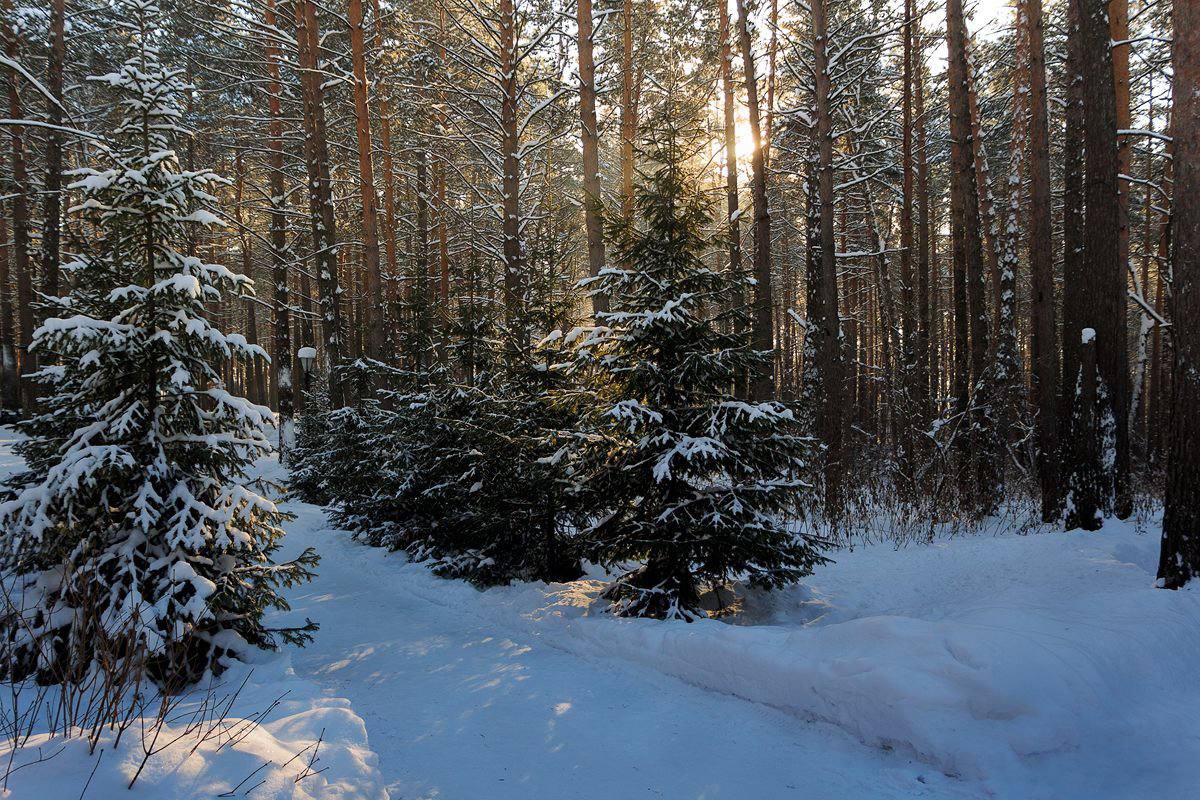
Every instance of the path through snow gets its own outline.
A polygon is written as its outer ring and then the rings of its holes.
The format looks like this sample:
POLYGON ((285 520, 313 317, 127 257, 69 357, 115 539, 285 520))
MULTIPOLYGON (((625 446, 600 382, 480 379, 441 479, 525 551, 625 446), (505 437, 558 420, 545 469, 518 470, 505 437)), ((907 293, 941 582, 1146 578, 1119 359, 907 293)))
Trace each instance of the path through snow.
POLYGON ((902 756, 864 746, 839 729, 729 696, 702 690, 639 666, 585 659, 551 647, 532 635, 504 630, 455 606, 439 604, 409 589, 398 572, 404 557, 353 543, 347 534, 328 530, 321 509, 303 504, 290 504, 298 519, 289 526, 288 551, 312 544, 323 555, 317 580, 293 594, 294 613, 318 619, 322 627, 313 644, 292 656, 296 671, 349 701, 367 724, 369 742, 394 800, 539 800, 656 798, 703 799, 978 797, 981 790, 902 756))

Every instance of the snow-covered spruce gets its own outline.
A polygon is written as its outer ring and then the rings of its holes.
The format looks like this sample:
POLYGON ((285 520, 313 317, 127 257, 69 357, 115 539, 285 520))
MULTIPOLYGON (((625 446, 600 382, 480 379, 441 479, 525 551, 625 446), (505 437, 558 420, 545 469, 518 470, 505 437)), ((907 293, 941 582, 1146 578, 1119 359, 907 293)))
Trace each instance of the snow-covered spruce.
POLYGON ((636 221, 613 224, 614 263, 590 284, 612 298, 611 311, 599 315, 598 326, 573 330, 566 338, 576 346, 570 370, 590 377, 596 395, 578 435, 566 440, 580 492, 589 498, 594 521, 581 535, 591 559, 607 564, 644 559, 644 566, 622 577, 607 593, 619 615, 690 618, 697 614, 701 582, 720 583, 736 575, 755 585, 772 588, 797 580, 822 561, 820 539, 788 529, 787 516, 810 495, 803 477, 812 443, 802 435, 791 409, 778 402, 748 404, 731 396, 736 376, 753 373, 753 367, 769 354, 752 350, 744 333, 723 333, 719 310, 727 307, 734 288, 728 276, 707 265, 712 209, 686 166, 692 144, 668 119, 649 135, 644 156, 648 169, 636 193, 636 221))
POLYGON ((272 563, 284 516, 246 473, 254 460, 269 451, 270 412, 224 390, 217 367, 224 358, 265 358, 263 350, 211 326, 203 308, 226 292, 250 292, 249 279, 177 251, 189 232, 218 223, 209 189, 222 180, 208 170, 181 172, 172 144, 184 135, 179 101, 186 88, 180 72, 161 65, 156 44, 162 16, 151 1, 125 0, 120 16, 129 38, 129 57, 117 71, 93 79, 111 87, 121 118, 97 168, 80 170, 70 188, 83 196, 77 208, 92 225, 85 254, 63 266, 74 288, 68 297, 52 300, 49 317, 35 335, 34 346, 43 359, 44 410, 23 427, 30 438, 19 446, 29 468, 9 481, 0 511, 0 554, 10 601, 1 620, 5 676, 55 682, 81 679, 95 664, 113 674, 145 674, 167 688, 177 688, 253 648, 306 639, 308 628, 280 631, 263 626, 264 611, 285 606, 278 589, 309 577, 317 556, 308 550, 294 562, 272 563))
POLYGON ((305 475, 321 473, 333 521, 371 544, 403 549, 442 576, 467 579, 479 585, 503 584, 513 580, 571 580, 583 573, 570 536, 571 486, 552 456, 554 448, 546 431, 570 427, 562 412, 548 401, 549 382, 555 380, 546 370, 516 368, 477 375, 473 385, 457 383, 447 368, 406 373, 388 369, 382 399, 363 397, 353 406, 327 413, 321 448, 305 458, 305 475))

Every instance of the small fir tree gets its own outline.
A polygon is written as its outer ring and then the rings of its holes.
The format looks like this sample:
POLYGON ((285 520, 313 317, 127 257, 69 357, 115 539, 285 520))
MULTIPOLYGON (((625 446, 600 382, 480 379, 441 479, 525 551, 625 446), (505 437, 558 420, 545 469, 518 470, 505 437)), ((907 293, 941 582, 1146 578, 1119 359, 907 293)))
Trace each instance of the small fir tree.
POLYGON ((124 0, 122 18, 131 53, 120 69, 94 79, 112 88, 121 118, 100 168, 82 170, 70 188, 83 196, 78 208, 95 227, 86 254, 63 266, 73 287, 34 336, 34 347, 54 362, 37 376, 44 388, 45 409, 23 427, 29 438, 18 446, 29 468, 11 480, 0 513, 0 559, 19 589, 2 620, 3 668, 8 677, 63 681, 82 679, 95 664, 123 664, 169 688, 179 688, 251 649, 306 640, 311 624, 299 629, 270 629, 262 620, 267 609, 287 607, 278 589, 309 578, 317 557, 310 551, 290 563, 273 563, 284 516, 248 474, 254 460, 269 452, 270 411, 229 393, 220 382, 221 360, 265 358, 263 350, 212 326, 203 308, 224 294, 250 292, 250 279, 178 251, 191 231, 218 223, 209 189, 222 181, 210 171, 181 172, 171 144, 184 135, 179 100, 186 89, 179 72, 160 64, 156 42, 163 18, 152 1, 124 0))
POLYGON ((611 225, 614 261, 592 284, 611 298, 611 311, 598 315, 598 326, 572 331, 577 354, 570 370, 590 375, 597 395, 584 417, 585 427, 563 445, 574 453, 577 484, 593 513, 581 535, 590 557, 607 565, 642 559, 645 565, 621 577, 607 592, 617 615, 692 618, 698 614, 701 585, 740 577, 757 586, 772 588, 794 581, 823 561, 820 538, 792 531, 786 519, 806 490, 802 476, 811 442, 802 436, 792 410, 778 402, 745 403, 732 394, 738 376, 750 373, 771 354, 752 351, 747 335, 718 317, 738 289, 728 275, 708 264, 711 245, 705 235, 714 222, 710 206, 688 168, 690 137, 667 116, 648 137, 643 158, 648 167, 635 194, 635 221, 611 225))
MULTIPOLYGON (((582 574, 568 526, 570 484, 554 459, 547 426, 569 427, 562 411, 548 403, 546 370, 531 369, 528 375, 507 370, 478 376, 475 385, 458 384, 444 367, 405 380, 410 389, 389 391, 371 414, 350 419, 335 419, 329 438, 341 438, 338 427, 357 426, 360 439, 371 438, 374 478, 348 487, 332 505, 332 520, 373 544, 405 549, 414 559, 427 561, 437 574, 488 585, 518 580, 569 580, 582 574)), ((342 467, 333 463, 325 471, 340 472, 342 467)))

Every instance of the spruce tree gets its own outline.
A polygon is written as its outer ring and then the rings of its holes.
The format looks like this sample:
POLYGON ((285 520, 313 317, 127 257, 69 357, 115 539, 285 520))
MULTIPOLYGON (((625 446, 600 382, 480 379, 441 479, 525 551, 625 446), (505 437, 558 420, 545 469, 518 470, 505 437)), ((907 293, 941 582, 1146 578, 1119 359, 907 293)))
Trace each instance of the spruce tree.
POLYGON ((713 226, 712 208, 687 164, 701 146, 667 114, 648 135, 643 158, 647 168, 635 194, 635 216, 610 225, 613 264, 588 283, 611 298, 611 310, 597 315, 598 325, 570 333, 577 355, 571 369, 594 380, 596 402, 586 414, 584 427, 571 442, 579 491, 590 498, 591 519, 580 535, 591 558, 607 565, 642 559, 645 565, 621 577, 607 592, 615 614, 693 619, 699 612, 701 586, 738 577, 768 589, 794 581, 822 562, 821 539, 791 530, 787 517, 807 492, 802 477, 811 448, 790 408, 778 402, 746 403, 732 396, 736 377, 755 373, 771 353, 752 350, 747 334, 719 318, 737 289, 715 259, 707 233, 713 226))
POLYGON ((45 409, 23 427, 29 438, 18 447, 29 468, 6 485, 8 498, 0 507, 0 566, 17 579, 17 593, 2 620, 3 670, 10 679, 32 675, 50 682, 81 680, 96 665, 123 664, 174 690, 252 650, 307 638, 311 623, 300 629, 269 629, 262 618, 269 608, 287 608, 278 589, 309 578, 317 557, 310 550, 290 563, 273 563, 284 517, 249 473, 255 459, 268 453, 271 412, 225 390, 219 367, 223 360, 265 358, 263 350, 212 326, 204 304, 251 291, 249 278, 179 252, 190 233, 219 223, 211 190, 223 182, 210 170, 181 171, 173 146, 185 136, 179 102, 187 88, 180 73, 161 64, 157 45, 164 16, 148 0, 124 0, 120 23, 127 37, 128 58, 116 71, 93 79, 110 88, 120 120, 97 168, 82 169, 70 188, 83 197, 76 209, 93 227, 84 254, 63 266, 73 290, 53 304, 32 345, 52 364, 39 373, 45 409))
POLYGON ((427 562, 438 575, 490 586, 515 580, 571 580, 582 574, 568 524, 571 507, 570 484, 555 458, 549 431, 572 426, 563 409, 550 403, 548 389, 555 378, 535 365, 520 371, 516 367, 478 375, 473 385, 457 383, 448 368, 441 367, 408 376, 383 394, 386 402, 366 404, 351 417, 347 408, 332 416, 326 438, 334 442, 356 437, 359 445, 329 453, 322 472, 355 475, 352 459, 362 462, 361 452, 372 452, 370 479, 350 479, 332 502, 333 522, 352 530, 369 543, 403 549, 413 558, 427 562))

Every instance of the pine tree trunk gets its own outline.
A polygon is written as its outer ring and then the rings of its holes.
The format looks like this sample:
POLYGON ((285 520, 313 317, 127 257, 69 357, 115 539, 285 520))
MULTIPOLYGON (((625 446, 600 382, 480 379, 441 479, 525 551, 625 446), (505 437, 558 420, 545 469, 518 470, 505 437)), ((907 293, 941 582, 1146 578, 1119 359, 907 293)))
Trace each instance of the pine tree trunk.
MULTIPOLYGON (((1118 131, 1132 128, 1130 86, 1129 0, 1109 0, 1107 12, 1110 41, 1123 43, 1111 46, 1110 50, 1115 100, 1115 126, 1118 131)), ((1118 436, 1115 481, 1114 515, 1121 520, 1132 515, 1132 488, 1130 484, 1131 455, 1129 426, 1131 403, 1130 368, 1127 351, 1122 347, 1121 355, 1114 360, 1122 376, 1123 396, 1116 412, 1124 415, 1125 419, 1118 428, 1118 436)), ((1117 135, 1118 202, 1117 207, 1118 256, 1121 272, 1119 308, 1124 312, 1131 268, 1130 257, 1129 200, 1132 184, 1118 176, 1132 174, 1132 141, 1129 136, 1117 135)), ((1123 323, 1121 341, 1127 341, 1128 333, 1123 323)))
POLYGON ((625 221, 633 218, 633 205, 634 141, 636 137, 636 113, 634 105, 633 34, 633 0, 622 0, 621 102, 620 119, 620 157, 622 214, 625 221))
POLYGON ((963 498, 985 512, 995 505, 994 454, 982 446, 989 438, 980 402, 969 415, 972 389, 982 377, 988 348, 988 316, 984 299, 986 288, 984 277, 977 173, 972 143, 972 125, 966 27, 961 0, 947 0, 948 71, 951 145, 951 230, 953 245, 955 289, 955 387, 957 413, 964 414, 955 440, 961 457, 960 487, 963 498))
POLYGON ((1174 251, 1172 262, 1173 283, 1171 317, 1177 323, 1173 328, 1173 377, 1163 535, 1158 575, 1162 587, 1178 588, 1200 573, 1200 441, 1200 324, 1196 324, 1200 316, 1200 95, 1195 87, 1200 86, 1200 10, 1194 2, 1175 0, 1174 7, 1173 77, 1174 189, 1172 216, 1174 251))
MULTIPOLYGON (((745 0, 737 0, 737 20, 743 65, 749 122, 754 148, 751 158, 751 193, 754 212, 753 240, 754 246, 752 271, 755 281, 751 334, 752 347, 763 353, 773 353, 773 303, 770 255, 771 245, 771 226, 766 187, 766 171, 764 161, 764 143, 762 139, 758 95, 757 78, 745 0)), ((773 399, 775 393, 773 359, 767 359, 750 378, 750 396, 753 401, 762 402, 773 399)), ((832 205, 828 212, 832 216, 832 205)))
POLYGON ((971 149, 975 175, 975 183, 981 226, 981 244, 987 269, 982 290, 986 298, 990 287, 990 302, 984 302, 985 315, 990 308, 990 324, 993 329, 998 328, 1000 307, 999 270, 1000 244, 997 229, 995 203, 992 195, 989 166, 982 133, 982 124, 976 82, 978 77, 970 48, 969 36, 966 44, 968 101, 971 136, 971 149))
MULTIPOLYGON (((8 218, 0 204, 0 408, 7 412, 18 412, 20 407, 18 368, 14 343, 14 324, 11 289, 9 232, 8 227, 8 218)), ((4 161, 0 156, 0 167, 4 161)))
MULTIPOLYGON (((384 224, 381 233, 384 244, 387 272, 387 278, 393 288, 398 278, 398 265, 396 247, 396 219, 395 182, 391 135, 391 110, 386 88, 379 93, 379 107, 382 159, 381 168, 383 184, 384 216, 384 224)), ((384 30, 380 0, 373 0, 373 7, 375 27, 374 50, 381 53, 384 45, 384 30)), ((389 289, 388 296, 394 296, 395 292, 389 289)))
MULTIPOLYGON (((1106 9, 1104 0, 1077 0, 1083 80, 1085 132, 1085 188, 1084 251, 1087 274, 1083 276, 1080 297, 1081 327, 1095 330, 1095 354, 1099 377, 1095 399, 1099 406, 1070 416, 1095 420, 1094 435, 1108 437, 1105 431, 1111 428, 1112 441, 1089 443, 1075 449, 1080 458, 1098 454, 1100 465, 1071 465, 1073 475, 1087 475, 1100 468, 1102 487, 1093 494, 1088 487, 1069 485, 1067 490, 1075 495, 1073 520, 1081 527, 1092 528, 1100 516, 1115 509, 1119 512, 1128 492, 1128 374, 1127 335, 1125 314, 1126 272, 1119 253, 1119 196, 1115 96, 1106 9), (1097 497, 1097 509, 1084 505, 1097 497)), ((1082 339, 1078 332, 1064 331, 1064 346, 1078 346, 1082 339)))
MULTIPOLYGON (((591 0, 577 0, 577 42, 580 86, 579 93, 583 165, 584 212, 588 257, 589 276, 595 278, 605 265, 605 247, 600 216, 602 202, 599 172, 599 140, 596 107, 595 69, 593 57, 593 25, 591 0)), ((593 315, 608 312, 608 296, 597 291, 591 297, 593 315)))
POLYGON ((433 266, 430 258, 427 150, 422 146, 416 154, 415 179, 416 230, 415 253, 416 270, 413 279, 413 304, 416 315, 417 349, 412 355, 417 369, 424 369, 428 364, 428 350, 433 331, 433 266))
MULTIPOLYGON (((900 265, 901 295, 900 323, 902 328, 901 355, 900 394, 907 409, 916 399, 917 368, 916 363, 916 338, 913 253, 914 247, 913 214, 914 209, 913 98, 913 74, 914 62, 912 22, 914 14, 914 0, 905 0, 902 33, 902 116, 900 241, 901 253, 900 265)), ((899 468, 902 475, 911 475, 912 450, 916 439, 915 427, 924 422, 906 411, 898 431, 899 468)))
MULTIPOLYGON (((1085 120, 1083 107, 1082 52, 1078 1, 1069 0, 1067 11, 1066 105, 1065 112, 1063 186, 1063 306, 1062 347, 1059 414, 1059 436, 1064 469, 1069 458, 1067 446, 1071 439, 1071 420, 1079 372, 1079 350, 1080 332, 1084 326, 1084 285, 1088 278, 1084 265, 1084 172, 1083 157, 1085 120)), ((1061 489, 1064 494, 1067 488, 1064 484, 1061 489)))
POLYGON ((362 231, 362 251, 365 291, 363 306, 364 326, 364 353, 367 358, 377 360, 382 357, 384 348, 384 308, 380 260, 373 157, 365 55, 364 17, 362 0, 348 0, 348 14, 354 91, 355 123, 358 157, 362 231))
POLYGON ((338 259, 335 215, 332 197, 322 84, 323 79, 318 70, 319 34, 317 29, 316 6, 314 0, 299 0, 295 5, 298 50, 305 136, 305 150, 310 206, 314 260, 317 270, 321 323, 331 402, 336 408, 346 403, 337 371, 342 361, 344 344, 338 275, 338 259))
POLYGON ((819 414, 816 429, 825 450, 824 461, 825 505, 827 517, 832 520, 840 518, 843 508, 842 473, 844 469, 843 432, 845 381, 842 367, 834 221, 833 126, 828 65, 828 39, 825 0, 811 0, 810 11, 814 48, 814 82, 817 123, 817 154, 816 195, 819 216, 817 220, 819 254, 809 256, 809 277, 817 279, 817 288, 809 290, 810 305, 809 316, 809 336, 818 336, 817 347, 808 349, 816 360, 819 372, 818 399, 819 414))
POLYGON ((504 296, 506 323, 507 357, 513 364, 529 345, 529 333, 526 309, 528 286, 520 229, 520 166, 518 158, 519 141, 517 112, 516 39, 516 15, 514 0, 499 0, 500 34, 499 41, 501 69, 500 81, 502 96, 501 112, 500 153, 502 159, 504 296))
MULTIPOLYGON (((11 144, 11 207, 13 231, 12 248, 17 296, 19 369, 22 406, 25 413, 32 413, 36 400, 36 387, 30 375, 36 371, 36 359, 29 350, 35 325, 33 311, 33 287, 30 260, 29 184, 25 159, 24 126, 8 126, 11 144)), ((8 80, 9 117, 14 120, 22 120, 24 113, 18 86, 18 75, 9 69, 8 80)), ((14 62, 19 61, 19 44, 16 35, 6 28, 6 55, 14 62)))
MULTIPOLYGON (((722 86, 726 191, 726 213, 728 224, 728 269, 735 288, 731 303, 740 312, 735 322, 739 333, 745 329, 740 313, 745 301, 740 274, 741 268, 741 230, 739 216, 738 164, 736 146, 735 101, 732 73, 732 37, 727 3, 723 0, 717 0, 718 10, 720 45, 720 69, 722 86)), ((739 375, 735 380, 734 394, 740 399, 748 398, 748 387, 745 375, 739 375)))
POLYGON ((1037 467, 1041 493, 1042 520, 1046 522, 1058 521, 1062 512, 1062 496, 1057 414, 1059 389, 1059 375, 1052 234, 1050 168, 1044 44, 1041 0, 1022 0, 1019 12, 1027 32, 1029 66, 1027 79, 1029 111, 1028 165, 1030 182, 1028 230, 1032 296, 1030 306, 1031 354, 1034 403, 1036 409, 1037 467))
MULTIPOLYGON (((266 54, 269 80, 268 95, 270 156, 268 161, 270 198, 269 238, 271 247, 273 327, 274 335, 271 377, 271 395, 281 418, 280 431, 288 431, 293 414, 293 356, 290 333, 290 299, 288 293, 289 274, 288 263, 286 199, 284 176, 284 150, 280 76, 279 67, 280 54, 271 34, 276 28, 275 0, 265 0, 264 23, 268 31, 266 39, 266 54)), ((281 432, 281 450, 288 444, 281 432)))
MULTIPOLYGON (((60 260, 63 155, 62 134, 52 127, 46 134, 46 179, 43 188, 42 270, 41 281, 42 293, 51 297, 58 296, 60 289, 60 260)), ((65 58, 65 0, 51 0, 49 25, 50 43, 46 88, 60 103, 48 103, 47 122, 53 126, 61 126, 63 122, 63 74, 65 58)))
MULTIPOLYGON (((923 431, 932 416, 930 378, 935 374, 932 354, 934 346, 932 333, 936 318, 931 306, 931 294, 936 294, 936 282, 930 272, 930 214, 928 148, 925 120, 924 87, 924 46, 918 40, 911 59, 913 63, 914 103, 916 133, 917 189, 917 329, 915 353, 914 403, 923 431)), ((921 24, 917 24, 917 40, 922 38, 921 24)))

